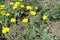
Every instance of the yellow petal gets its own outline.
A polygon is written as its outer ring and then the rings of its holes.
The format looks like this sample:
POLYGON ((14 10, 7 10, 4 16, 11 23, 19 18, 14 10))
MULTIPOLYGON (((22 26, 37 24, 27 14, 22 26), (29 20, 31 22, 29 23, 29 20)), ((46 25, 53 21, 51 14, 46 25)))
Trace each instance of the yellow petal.
POLYGON ((47 18, 48 17, 44 15, 42 18, 44 19, 42 20, 46 20, 47 18))
POLYGON ((14 23, 15 21, 16 23, 16 19, 15 18, 11 18, 10 22, 14 23))
POLYGON ((30 11, 30 14, 34 16, 35 14, 36 16, 36 12, 34 11, 30 11))
POLYGON ((23 23, 27 23, 28 21, 27 17, 26 19, 25 17, 22 21, 23 23))
POLYGON ((28 10, 31 10, 33 8, 30 6, 26 6, 27 11, 28 10))

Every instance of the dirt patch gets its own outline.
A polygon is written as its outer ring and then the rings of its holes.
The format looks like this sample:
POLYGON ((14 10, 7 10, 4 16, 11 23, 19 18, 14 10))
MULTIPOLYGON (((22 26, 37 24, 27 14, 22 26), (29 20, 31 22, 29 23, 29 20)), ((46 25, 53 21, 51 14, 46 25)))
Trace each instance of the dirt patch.
POLYGON ((51 26, 50 24, 51 28, 54 32, 59 38, 60 40, 60 22, 59 21, 57 22, 52 22, 51 26))

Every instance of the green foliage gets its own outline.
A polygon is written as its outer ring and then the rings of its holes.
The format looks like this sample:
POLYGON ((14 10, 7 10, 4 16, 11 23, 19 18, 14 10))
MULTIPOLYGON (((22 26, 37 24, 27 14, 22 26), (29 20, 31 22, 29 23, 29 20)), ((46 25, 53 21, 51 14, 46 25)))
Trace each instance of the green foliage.
MULTIPOLYGON (((2 29, 2 27, 6 27, 6 26, 9 26, 11 29, 10 32, 4 35, 6 36, 7 40, 58 40, 57 36, 54 37, 52 38, 50 36, 48 31, 49 31, 48 29, 49 29, 50 22, 52 20, 52 21, 57 21, 57 20, 60 20, 60 5, 58 3, 52 2, 50 0, 37 1, 37 0, 23 0, 21 3, 22 4, 25 5, 25 8, 27 5, 31 5, 34 8, 31 10, 36 11, 37 13, 35 16, 32 16, 29 14, 29 11, 26 10, 26 8, 22 9, 18 6, 18 8, 16 10, 13 9, 13 6, 10 5, 9 2, 6 2, 6 3, 2 3, 5 4, 5 8, 4 9, 7 12, 11 14, 9 17, 3 16, 0 14, 0 21, 2 21, 2 25, 0 25, 0 33, 2 29), (27 23, 26 24, 20 22, 23 18, 27 17, 29 19, 29 22, 27 23), (19 25, 17 25, 17 23, 12 23, 10 21, 11 18, 16 18, 19 23, 19 25), (43 15, 47 15, 48 17, 46 21, 43 21, 42 17, 43 15), (37 6, 39 8, 36 10, 34 9, 35 6, 37 6), (28 14, 28 16, 25 16, 26 13, 28 14), (21 28, 21 23, 23 28, 21 28), (20 21, 18 21, 19 19, 20 21), (20 25, 20 26, 19 25, 20 25), (19 26, 19 27, 18 26, 19 26), (22 31, 23 30, 23 31, 22 31)), ((30 10, 30 11, 32 11, 30 10)), ((15 3, 15 2, 14 2, 15 3)), ((0 11, 1 12, 1 11, 0 11)))

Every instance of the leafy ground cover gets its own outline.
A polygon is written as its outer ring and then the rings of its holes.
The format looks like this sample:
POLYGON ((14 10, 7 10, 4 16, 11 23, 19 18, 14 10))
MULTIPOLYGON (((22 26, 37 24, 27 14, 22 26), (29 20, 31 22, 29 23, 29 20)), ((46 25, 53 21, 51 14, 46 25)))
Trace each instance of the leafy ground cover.
POLYGON ((7 1, 3 2, 0 2, 0 40, 59 40, 60 36, 59 37, 60 33, 59 35, 60 31, 59 33, 60 23, 60 1, 58 0, 18 0, 16 1, 11 1, 5 2, 7 1))

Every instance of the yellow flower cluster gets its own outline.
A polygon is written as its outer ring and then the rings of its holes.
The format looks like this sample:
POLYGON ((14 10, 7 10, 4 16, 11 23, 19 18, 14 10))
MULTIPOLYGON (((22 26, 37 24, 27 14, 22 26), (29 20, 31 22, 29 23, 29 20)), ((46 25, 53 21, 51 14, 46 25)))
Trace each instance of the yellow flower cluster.
POLYGON ((10 2, 10 5, 14 5, 14 2, 10 2))
POLYGON ((10 22, 15 23, 16 21, 16 19, 15 18, 11 18, 10 22))
POLYGON ((13 7, 13 9, 19 8, 18 7, 20 3, 21 2, 16 2, 13 7))
POLYGON ((10 16, 10 13, 6 13, 6 16, 10 16))
MULTIPOLYGON (((25 13, 25 10, 27 10, 29 14, 32 16, 35 16, 37 14, 36 10, 32 10, 33 8, 32 6, 28 5, 27 6, 21 3, 20 3, 22 0, 18 0, 17 2, 14 3, 14 2, 10 2, 10 5, 13 5, 13 7, 12 7, 13 9, 17 9, 19 7, 24 10, 25 13), (24 9, 26 9, 24 10, 24 9), (28 10, 29 10, 29 11, 28 10)), ((5 17, 5 16, 10 16, 11 14, 7 12, 5 10, 1 10, 4 9, 5 5, 0 5, 1 15, 5 17)), ((2 32, 4 34, 10 31, 10 28, 9 27, 6 27, 2 29, 2 32)), ((18 20, 16 18, 12 18, 9 20, 10 23, 15 23, 18 20)), ((29 19, 28 18, 24 18, 22 20, 23 23, 28 23, 29 19)), ((48 16, 45 15, 42 16, 42 18, 44 21, 47 20, 48 16)), ((34 9, 38 9, 37 5, 36 7, 34 7, 34 9)), ((13 16, 14 14, 12 15, 13 16)), ((13 11, 14 12, 14 11, 13 11)), ((17 12, 18 13, 18 12, 17 12)))
POLYGON ((20 8, 24 8, 24 5, 20 5, 20 8))
POLYGON ((10 13, 6 13, 3 9, 3 11, 1 11, 2 16, 10 16, 10 13))
POLYGON ((0 10, 4 9, 5 5, 0 5, 0 10))
POLYGON ((6 13, 4 10, 0 12, 2 13, 1 14, 4 16, 6 13))
POLYGON ((10 31, 10 28, 8 27, 6 27, 2 29, 2 33, 4 34, 10 31))

